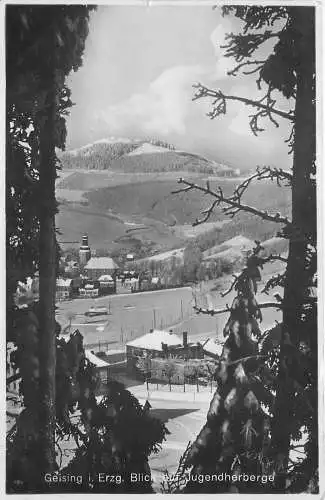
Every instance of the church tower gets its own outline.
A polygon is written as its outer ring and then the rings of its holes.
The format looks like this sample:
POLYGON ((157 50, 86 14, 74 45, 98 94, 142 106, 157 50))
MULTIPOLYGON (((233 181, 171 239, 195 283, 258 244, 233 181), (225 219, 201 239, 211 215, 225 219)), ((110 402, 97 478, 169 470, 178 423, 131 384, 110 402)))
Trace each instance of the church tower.
POLYGON ((88 235, 83 235, 82 239, 82 243, 79 250, 79 262, 82 266, 86 265, 91 256, 91 252, 90 248, 88 244, 88 235))

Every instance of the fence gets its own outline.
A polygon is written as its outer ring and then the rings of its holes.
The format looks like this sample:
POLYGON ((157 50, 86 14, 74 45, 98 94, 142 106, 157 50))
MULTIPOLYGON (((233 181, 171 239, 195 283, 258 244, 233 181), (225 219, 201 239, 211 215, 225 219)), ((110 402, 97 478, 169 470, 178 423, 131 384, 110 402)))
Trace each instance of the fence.
POLYGON ((94 298, 99 296, 99 290, 97 289, 88 289, 90 290, 84 289, 79 289, 79 297, 82 298, 94 298))
POLYGON ((192 383, 184 382, 180 384, 170 383, 161 381, 153 381, 152 378, 149 382, 145 382, 146 388, 149 392, 161 391, 162 392, 170 392, 179 394, 186 393, 194 393, 207 392, 212 393, 217 387, 217 382, 213 381, 203 383, 203 381, 199 381, 198 383, 192 383))
POLYGON ((183 321, 189 320, 193 312, 192 307, 190 304, 184 306, 181 303, 179 314, 173 316, 164 314, 160 317, 157 310, 153 309, 151 323, 149 317, 146 325, 140 323, 140 325, 134 328, 124 324, 119 328, 111 328, 109 325, 109 333, 107 330, 107 337, 115 340, 104 340, 104 339, 85 345, 85 348, 97 352, 102 351, 106 351, 113 347, 123 346, 128 342, 149 333, 150 329, 169 330, 181 325, 183 321))

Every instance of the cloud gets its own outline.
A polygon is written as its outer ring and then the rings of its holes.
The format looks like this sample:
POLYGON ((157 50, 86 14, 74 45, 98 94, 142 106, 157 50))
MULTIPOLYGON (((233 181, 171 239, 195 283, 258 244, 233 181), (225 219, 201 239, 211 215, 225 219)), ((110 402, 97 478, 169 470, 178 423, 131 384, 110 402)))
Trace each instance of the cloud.
POLYGON ((115 105, 110 106, 101 112, 97 117, 106 124, 107 129, 112 133, 126 130, 131 131, 136 129, 139 133, 168 135, 174 133, 181 135, 186 133, 186 119, 191 105, 192 89, 192 83, 208 73, 207 69, 198 65, 194 66, 176 66, 165 70, 159 77, 152 81, 145 92, 133 94, 126 100, 115 105))
POLYGON ((210 40, 213 46, 215 55, 216 61, 215 69, 213 74, 213 78, 217 80, 223 79, 228 77, 227 72, 234 67, 234 61, 230 58, 224 56, 225 49, 220 47, 226 43, 226 34, 232 31, 232 25, 230 21, 224 18, 222 24, 218 24, 211 34, 210 36, 210 40))

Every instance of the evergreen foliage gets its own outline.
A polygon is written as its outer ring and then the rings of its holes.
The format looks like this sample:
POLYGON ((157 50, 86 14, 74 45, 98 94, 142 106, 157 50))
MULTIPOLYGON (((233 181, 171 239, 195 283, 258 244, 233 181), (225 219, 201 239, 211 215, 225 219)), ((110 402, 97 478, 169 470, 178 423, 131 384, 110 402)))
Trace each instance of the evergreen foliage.
MULTIPOLYGON (((12 362, 19 371, 21 378, 20 391, 24 406, 14 427, 7 436, 7 492, 12 493, 39 493, 47 491, 63 491, 57 482, 54 488, 45 480, 45 475, 63 472, 60 460, 60 441, 75 439, 78 450, 70 466, 85 475, 90 470, 118 472, 123 476, 130 471, 148 472, 148 455, 157 450, 167 430, 160 422, 151 418, 132 395, 119 384, 109 381, 105 397, 99 404, 96 398, 98 380, 93 367, 86 359, 80 334, 74 333, 67 342, 59 337, 60 327, 55 321, 55 265, 59 260, 59 249, 56 242, 54 217, 57 210, 55 195, 55 177, 59 164, 55 149, 64 149, 66 136, 65 118, 72 103, 65 79, 70 72, 80 67, 88 29, 89 12, 95 7, 78 6, 42 6, 12 5, 6 9, 7 129, 6 195, 7 221, 7 340, 15 344, 12 362), (25 309, 18 309, 13 302, 18 283, 33 275, 38 268, 40 276, 40 302, 25 309)), ((151 482, 136 484, 141 491, 151 491, 151 482)), ((83 483, 86 492, 96 488, 92 483, 83 483)), ((112 491, 112 483, 105 483, 105 491, 112 491)))
POLYGON ((72 334, 68 340, 59 337, 60 327, 57 323, 56 338, 56 462, 56 473, 60 475, 83 475, 83 482, 78 486, 74 483, 47 483, 43 473, 42 457, 39 452, 39 413, 35 411, 39 404, 40 396, 39 345, 40 331, 37 316, 39 304, 34 304, 28 309, 19 311, 16 315, 16 323, 13 331, 16 348, 12 355, 12 362, 21 375, 20 391, 23 398, 23 408, 13 429, 7 439, 7 493, 39 493, 48 491, 59 492, 79 491, 84 492, 117 491, 152 491, 151 482, 130 483, 130 472, 149 473, 148 458, 150 454, 158 451, 167 431, 164 425, 158 420, 151 417, 123 385, 113 380, 108 380, 104 391, 104 395, 99 401, 97 396, 101 383, 92 365, 86 358, 81 334, 77 331, 72 334), (68 440, 75 442, 76 451, 71 461, 66 465, 62 465, 62 457, 68 440), (99 473, 123 476, 123 486, 115 483, 100 482, 98 478, 99 473))
MULTIPOLYGON (((224 335, 226 339, 215 376, 218 382, 218 388, 213 397, 207 416, 207 421, 192 446, 186 458, 186 466, 190 469, 191 475, 199 474, 210 475, 223 473, 238 476, 244 474, 259 476, 272 474, 272 470, 269 466, 268 448, 270 440, 270 416, 263 408, 271 406, 273 398, 260 376, 261 359, 257 340, 262 338, 258 323, 261 319, 261 312, 255 298, 257 283, 261 278, 259 268, 264 261, 257 256, 261 248, 257 246, 253 253, 247 260, 247 265, 236 281, 235 288, 237 293, 230 309, 230 316, 224 328, 224 335)), ((223 482, 213 481, 201 484, 190 480, 186 486, 185 492, 236 492, 263 491, 270 486, 262 483, 236 481, 223 482)))
MULTIPOLYGON (((256 292, 255 282, 259 275, 258 245, 254 255, 244 271, 231 287, 237 289, 237 297, 230 310, 230 318, 224 331, 228 336, 223 355, 229 361, 216 372, 220 382, 219 391, 212 401, 205 426, 190 451, 187 462, 196 471, 213 471, 239 467, 258 474, 263 464, 260 453, 265 452, 275 478, 270 488, 277 492, 317 492, 318 464, 317 381, 317 301, 314 293, 317 282, 315 148, 315 10, 311 7, 295 7, 227 6, 223 8, 224 14, 233 14, 242 21, 242 33, 228 35, 225 47, 227 56, 235 58, 237 65, 229 74, 258 74, 257 85, 261 89, 267 88, 264 98, 257 101, 240 96, 226 95, 220 90, 209 89, 197 83, 194 99, 209 97, 213 98, 210 119, 225 114, 227 101, 234 101, 252 107, 253 113, 250 118, 250 128, 255 135, 262 131, 262 121, 267 118, 277 127, 278 116, 293 123, 288 143, 293 157, 292 171, 288 172, 273 167, 263 167, 237 187, 232 196, 225 195, 221 186, 217 190, 180 179, 180 184, 186 185, 178 192, 195 190, 212 197, 212 204, 194 224, 206 222, 216 207, 222 206, 223 213, 231 217, 243 212, 283 226, 278 235, 289 240, 289 251, 285 273, 270 279, 263 290, 267 293, 277 286, 283 287, 283 297, 276 293, 277 304, 266 304, 282 310, 283 322, 264 334, 261 350, 267 359, 260 367, 260 386, 258 391, 250 386, 256 381, 257 359, 249 361, 239 371, 244 387, 239 390, 235 383, 234 368, 230 368, 239 355, 258 356, 257 345, 250 340, 251 333, 261 336, 256 324, 258 308, 252 299, 252 292, 256 292), (252 182, 267 179, 276 181, 279 186, 290 185, 292 194, 292 219, 278 213, 274 214, 245 204, 242 198, 252 182), (271 38, 275 41, 273 51, 262 61, 250 59, 261 46, 271 38), (242 436, 251 436, 245 446, 254 451, 251 459, 240 458, 240 464, 234 458, 240 455, 235 447, 243 445, 242 436), (277 108, 276 91, 280 91, 294 108, 286 112, 277 108), (244 420, 234 420, 236 426, 228 428, 224 423, 231 407, 231 418, 244 414, 244 420), (259 411, 262 402, 269 405, 266 420, 259 411), (251 405, 245 405, 246 390, 251 392, 251 405), (267 429, 267 449, 264 451, 263 429, 267 429), (293 457, 292 453, 298 447, 304 458, 293 457), (274 396, 265 400, 266 388, 274 396), (234 318, 238 312, 238 328, 236 332, 234 318), (250 407, 250 418, 245 413, 250 407)), ((215 491, 216 485, 199 486, 189 482, 186 489, 215 491)), ((284 258, 270 254, 264 261, 284 258)), ((238 492, 246 488, 241 483, 235 487, 238 492)), ((217 487, 229 492, 229 484, 217 487)), ((213 310, 205 310, 206 314, 218 314, 213 310)))

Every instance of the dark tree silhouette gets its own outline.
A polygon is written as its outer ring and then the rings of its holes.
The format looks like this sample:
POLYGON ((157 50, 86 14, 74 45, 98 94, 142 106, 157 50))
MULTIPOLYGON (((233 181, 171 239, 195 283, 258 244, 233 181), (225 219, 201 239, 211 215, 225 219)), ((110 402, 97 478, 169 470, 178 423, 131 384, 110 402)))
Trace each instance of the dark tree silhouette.
POLYGON ((40 276, 39 295, 40 308, 38 318, 42 334, 39 339, 40 361, 39 369, 40 393, 37 424, 39 430, 44 472, 55 470, 54 438, 55 432, 55 303, 56 270, 58 263, 58 249, 55 232, 55 215, 57 208, 55 197, 55 180, 58 163, 55 148, 64 149, 66 133, 64 116, 71 105, 70 92, 65 85, 65 77, 80 66, 88 25, 89 8, 81 6, 23 6, 7 6, 6 15, 7 36, 6 41, 7 92, 7 202, 9 221, 7 228, 8 283, 9 307, 19 278, 24 279, 38 267, 40 276))
MULTIPOLYGON (((218 382, 218 388, 213 397, 207 416, 207 421, 187 454, 186 463, 192 475, 199 474, 246 474, 264 475, 270 473, 268 464, 270 435, 269 436, 270 420, 269 415, 263 410, 262 403, 268 407, 272 404, 273 396, 264 386, 259 375, 259 369, 263 358, 259 353, 257 342, 261 335, 258 323, 261 319, 261 311, 256 301, 255 296, 260 275, 259 268, 263 263, 263 259, 259 258, 260 246, 256 246, 253 254, 247 260, 247 265, 234 284, 236 295, 230 309, 230 316, 224 328, 224 335, 226 339, 215 375, 218 382)), ((186 487, 185 492, 243 492, 264 490, 269 486, 261 483, 230 482, 222 482, 214 481, 201 484, 190 480, 186 487)))
MULTIPOLYGON (((229 33, 225 47, 226 56, 235 58, 237 65, 229 74, 256 74, 258 88, 266 88, 264 97, 259 102, 241 96, 227 95, 220 90, 210 89, 201 84, 197 84, 194 100, 204 97, 212 97, 212 109, 209 115, 211 119, 226 113, 227 101, 234 101, 252 107, 253 113, 250 118, 250 127, 255 135, 263 130, 261 120, 268 119, 277 127, 279 118, 292 122, 292 130, 288 139, 289 153, 293 153, 293 164, 291 172, 269 166, 261 168, 237 188, 232 196, 226 196, 222 190, 200 185, 180 179, 181 191, 197 190, 212 197, 212 203, 193 224, 199 224, 208 220, 215 208, 220 206, 223 212, 231 217, 242 211, 282 225, 279 235, 289 239, 289 252, 284 273, 269 280, 264 290, 268 292, 275 286, 284 286, 283 297, 277 296, 277 304, 269 303, 261 304, 260 308, 276 306, 282 310, 283 320, 276 332, 281 332, 273 345, 276 369, 273 389, 276 395, 271 411, 271 435, 270 451, 276 476, 275 487, 277 491, 306 491, 311 481, 317 484, 318 459, 317 434, 317 318, 316 301, 312 291, 316 284, 317 254, 316 249, 315 115, 315 7, 265 7, 232 6, 223 8, 223 14, 232 14, 242 21, 243 31, 238 34, 229 33), (279 186, 284 184, 291 186, 292 198, 292 215, 291 220, 276 212, 267 212, 243 203, 243 196, 251 183, 264 179, 275 180, 279 186), (302 462, 292 464, 288 459, 293 440, 301 438, 303 428, 306 433, 306 441, 303 446, 305 457, 302 462), (255 52, 269 39, 274 39, 275 43, 273 50, 263 61, 252 59, 255 52), (294 108, 287 112, 277 108, 276 91, 294 103, 294 108), (304 393, 309 403, 303 402, 304 393)), ((212 314, 219 312, 197 307, 197 311, 212 314)), ((278 256, 270 256, 270 259, 284 259, 278 256)))
MULTIPOLYGON (((80 334, 74 333, 68 342, 59 339, 60 327, 55 321, 55 294, 56 276, 59 254, 55 231, 55 215, 57 208, 55 197, 55 179, 59 163, 56 156, 56 148, 64 150, 66 135, 65 117, 71 105, 70 91, 65 84, 66 75, 81 66, 91 7, 58 5, 54 6, 10 5, 6 11, 7 129, 6 196, 7 224, 7 340, 15 344, 12 361, 21 378, 20 391, 24 406, 14 426, 7 437, 7 491, 11 493, 38 493, 48 491, 49 485, 44 480, 46 473, 58 472, 62 467, 60 460, 60 441, 75 439, 79 448, 73 463, 84 475, 92 465, 94 471, 99 464, 112 472, 126 473, 131 470, 148 472, 148 454, 157 450, 164 437, 166 430, 162 423, 149 417, 133 396, 120 385, 108 383, 106 399, 99 404, 96 399, 98 380, 90 363, 86 360, 80 334), (39 303, 34 303, 26 309, 19 309, 15 304, 14 298, 18 282, 33 276, 38 269, 40 277, 40 290, 39 303), (81 410, 78 424, 73 422, 76 410, 81 410), (132 428, 137 433, 133 437, 127 432, 132 428), (106 412, 113 407, 113 417, 106 412)), ((138 490, 151 491, 151 483, 138 485, 138 490)), ((90 491, 93 485, 85 484, 85 491, 90 491)))

